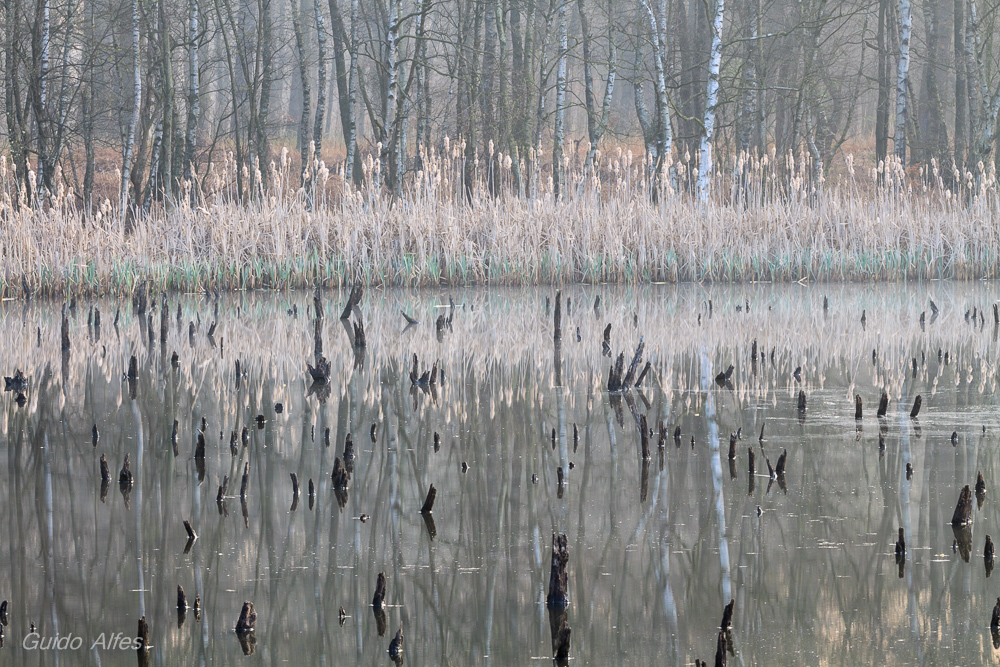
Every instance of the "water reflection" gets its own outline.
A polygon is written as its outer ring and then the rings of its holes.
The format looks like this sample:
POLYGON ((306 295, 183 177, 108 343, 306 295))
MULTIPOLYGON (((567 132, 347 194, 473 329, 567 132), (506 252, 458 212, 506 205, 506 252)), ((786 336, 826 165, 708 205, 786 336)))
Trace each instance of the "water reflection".
POLYGON ((320 296, 326 316, 316 324, 312 293, 249 293, 215 298, 172 296, 141 316, 127 304, 104 299, 66 313, 71 353, 63 354, 61 303, 0 304, 0 372, 24 371, 27 387, 2 394, 0 525, 8 557, 0 561, 0 598, 10 601, 2 648, 21 664, 52 664, 55 658, 18 647, 32 621, 43 635, 74 633, 88 639, 83 654, 60 658, 67 664, 124 664, 127 658, 89 646, 101 633, 132 633, 143 615, 150 626, 149 664, 243 664, 245 654, 264 662, 388 664, 390 641, 401 626, 405 664, 525 664, 533 658, 553 660, 564 644, 575 664, 691 664, 723 647, 742 664, 984 664, 996 660, 988 622, 994 600, 981 562, 988 525, 995 523, 997 326, 965 311, 988 312, 1000 292, 992 283, 915 286, 570 287, 545 311, 556 290, 367 291, 348 324, 332 319, 348 296, 331 289, 320 296), (546 610, 550 534, 567 534, 569 606, 546 610), (609 396, 605 389, 611 363, 635 350, 643 337, 645 355, 632 371, 638 386, 609 396), (968 526, 952 529, 948 522, 960 490, 981 472, 985 482, 968 526), (129 457, 132 479, 118 495, 101 476, 101 457, 116 467, 129 457), (250 600, 260 616, 254 632, 233 635, 242 604, 250 600), (386 573, 385 608, 370 606, 379 572, 386 573), (177 603, 178 585, 196 599, 193 621, 177 603), (719 634, 720 614, 735 599, 731 632, 719 634), (327 361, 327 379, 317 384, 305 367, 327 361), (97 312, 116 313, 113 330, 98 331, 97 312), (431 485, 437 490, 432 514, 419 512, 431 485), (901 526, 907 550, 898 562, 893 549, 901 526), (764 472, 787 449, 784 474, 764 472), (719 437, 733 432, 725 467, 719 437), (923 397, 918 419, 909 416, 917 395, 923 397), (885 391, 886 417, 874 416, 885 391), (855 395, 867 408, 856 422, 855 395), (186 538, 185 520, 199 539, 186 538), (299 483, 309 489, 299 506, 299 483))

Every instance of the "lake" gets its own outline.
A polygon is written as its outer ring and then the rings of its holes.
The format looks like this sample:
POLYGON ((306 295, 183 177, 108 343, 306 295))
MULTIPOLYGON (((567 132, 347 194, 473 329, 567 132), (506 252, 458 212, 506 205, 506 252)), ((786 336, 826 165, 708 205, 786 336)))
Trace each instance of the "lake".
POLYGON ((169 295, 165 332, 160 295, 149 295, 150 312, 140 317, 129 300, 78 298, 67 314, 68 354, 60 351, 62 302, 6 301, 0 304, 0 372, 25 371, 27 389, 3 393, 0 439, 0 599, 9 601, 0 662, 27 665, 134 665, 138 654, 111 639, 135 637, 140 616, 149 624, 148 665, 390 665, 389 644, 402 627, 404 665, 551 664, 562 625, 571 628, 569 658, 574 665, 714 664, 722 609, 733 599, 730 665, 977 665, 997 662, 989 618, 1000 591, 983 558, 988 533, 1000 539, 998 452, 996 282, 994 283, 568 286, 560 292, 561 342, 554 344, 556 288, 367 289, 347 327, 339 319, 347 291, 322 292, 321 350, 330 363, 328 383, 314 385, 305 365, 317 363, 313 292, 169 295), (641 338, 649 368, 639 387, 608 393, 609 370, 621 352, 627 367, 641 338), (566 534, 568 606, 547 607, 553 534, 566 534), (960 491, 981 472, 988 490, 964 530, 950 525, 960 491), (346 489, 335 488, 332 475, 350 434, 355 454, 346 489), (244 601, 252 601, 259 618, 251 637, 233 632, 244 601), (385 609, 375 614, 372 599, 380 572, 386 577, 385 609), (438 364, 434 383, 410 382, 414 354, 418 376, 438 364), (177 613, 177 586, 201 609, 177 613), (130 489, 117 483, 126 454, 134 477, 130 489), (786 449, 785 473, 772 481, 767 470, 786 449), (437 489, 431 515, 419 513, 431 484, 437 489), (649 459, 642 459, 641 419, 648 424, 649 459), (906 542, 905 560, 894 557, 900 527, 906 542), (366 346, 352 344, 360 314, 366 346), (102 493, 101 455, 113 478, 102 493), (883 390, 889 399, 886 417, 875 417, 883 390), (748 475, 748 447, 755 450, 756 475, 748 475), (68 637, 64 651, 38 648, 68 637), (734 461, 729 461, 730 434, 738 432, 734 461), (863 401, 863 418, 855 420, 855 395, 863 401), (124 378, 135 355, 135 380, 124 378), (400 310, 420 322, 408 328, 400 310))

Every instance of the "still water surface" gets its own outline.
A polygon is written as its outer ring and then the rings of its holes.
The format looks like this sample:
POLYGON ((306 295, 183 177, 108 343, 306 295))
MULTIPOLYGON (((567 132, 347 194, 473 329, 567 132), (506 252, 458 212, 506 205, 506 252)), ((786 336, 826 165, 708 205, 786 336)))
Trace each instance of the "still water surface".
POLYGON ((167 342, 160 344, 160 306, 153 310, 154 335, 126 302, 80 299, 69 317, 70 353, 60 354, 60 302, 0 303, 0 372, 25 371, 30 384, 23 407, 9 391, 0 396, 0 599, 10 600, 0 664, 132 665, 137 654, 92 644, 117 633, 133 636, 140 615, 150 623, 150 665, 392 665, 386 647, 402 626, 405 665, 551 664, 553 621, 546 607, 552 532, 568 535, 571 665, 689 665, 698 657, 714 664, 717 630, 725 602, 735 599, 732 665, 977 665, 997 662, 988 625, 1000 578, 988 577, 982 554, 987 533, 1000 539, 1000 420, 996 396, 998 341, 991 305, 1000 299, 997 283, 930 283, 914 285, 569 287, 562 291, 562 345, 553 345, 554 289, 368 290, 360 306, 368 347, 357 353, 338 318, 347 294, 324 293, 323 350, 332 365, 329 391, 310 392, 305 363, 314 359, 311 292, 170 296, 167 342), (604 391, 612 358, 602 353, 602 333, 609 322, 612 354, 631 354, 642 335, 651 370, 640 389, 615 398, 604 391), (967 554, 949 524, 961 487, 974 484, 979 470, 988 484, 986 501, 974 511, 967 554), (357 453, 347 497, 336 497, 330 475, 350 433, 357 453), (253 601, 259 616, 252 655, 247 657, 233 630, 243 600, 253 601), (32 622, 41 637, 82 637, 80 651, 29 651, 22 646, 32 622), (424 370, 437 360, 444 377, 433 393, 410 389, 412 354, 424 370), (370 604, 379 571, 387 576, 386 626, 381 628, 370 604), (784 484, 770 484, 765 463, 788 451, 784 484), (637 416, 647 416, 653 457, 644 465, 641 456, 637 416), (126 453, 136 479, 126 498, 115 482, 126 453), (176 586, 203 607, 178 622, 176 586), (206 424, 206 455, 202 471, 193 455, 202 419, 206 424), (418 512, 430 484, 438 490, 431 522, 418 512), (139 362, 133 400, 123 374, 133 353, 139 362), (114 478, 104 498, 98 461, 105 454, 114 478), (909 548, 901 570, 893 555, 899 527, 909 548), (883 388, 891 398, 886 419, 874 415, 883 388), (249 441, 230 452, 230 436, 246 427, 249 441), (757 477, 747 476, 747 446, 756 449, 757 477), (728 461, 729 434, 740 429, 736 461, 728 461), (92 305, 102 312, 100 336, 87 322, 92 305), (245 463, 250 463, 245 507, 238 492, 245 463), (713 380, 732 363, 731 389, 713 380), (865 401, 860 427, 854 418, 854 394, 865 401), (231 479, 224 504, 215 499, 224 475, 231 479), (301 481, 301 497, 293 507, 291 472, 301 481), (918 419, 908 416, 916 394, 924 401, 918 419), (200 536, 187 550, 186 519, 200 536), (421 322, 405 330, 401 308, 421 322), (808 397, 805 414, 796 409, 800 388, 808 397), (436 332, 435 319, 451 314, 451 324, 436 332), (669 434, 658 451, 661 423, 669 434))

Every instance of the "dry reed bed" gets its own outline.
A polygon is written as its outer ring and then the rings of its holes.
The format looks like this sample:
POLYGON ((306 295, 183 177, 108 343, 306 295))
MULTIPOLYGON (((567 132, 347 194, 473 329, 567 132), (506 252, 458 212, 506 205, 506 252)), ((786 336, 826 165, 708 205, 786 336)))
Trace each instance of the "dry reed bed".
POLYGON ((269 169, 272 190, 246 204, 237 202, 226 167, 201 205, 154 206, 151 214, 138 218, 130 234, 110 201, 94 216, 84 216, 72 204, 72 193, 56 195, 46 209, 16 209, 0 202, 5 221, 0 227, 0 296, 20 293, 23 276, 32 289, 45 293, 87 292, 126 293, 145 278, 159 289, 290 288, 316 284, 340 285, 358 278, 369 284, 399 286, 451 284, 548 284, 569 282, 875 280, 930 278, 991 278, 1000 275, 1000 228, 995 222, 1000 203, 992 173, 953 196, 940 182, 929 191, 923 184, 879 188, 850 178, 825 189, 807 188, 801 175, 782 181, 776 172, 753 166, 747 179, 719 178, 717 192, 707 205, 668 190, 655 204, 642 182, 642 166, 616 160, 607 180, 571 178, 572 196, 557 200, 541 186, 532 197, 489 196, 480 181, 469 202, 460 186, 461 161, 435 159, 427 173, 419 172, 400 199, 393 199, 372 185, 359 192, 344 188, 342 178, 321 167, 317 177, 323 184, 311 202, 304 191, 288 184, 287 164, 269 169))

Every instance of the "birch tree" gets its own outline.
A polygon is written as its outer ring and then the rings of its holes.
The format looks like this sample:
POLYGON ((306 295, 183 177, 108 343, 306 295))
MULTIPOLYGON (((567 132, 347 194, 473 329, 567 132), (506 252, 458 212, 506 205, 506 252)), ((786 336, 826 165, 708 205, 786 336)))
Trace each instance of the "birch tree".
MULTIPOLYGON (((133 108, 123 152, 123 163, 120 188, 120 210, 124 213, 128 207, 129 189, 133 157, 133 153, 142 100, 142 83, 139 38, 139 5, 138 0, 132 0, 132 55, 133 81, 133 108)), ((127 225, 126 230, 131 232, 131 226, 127 225)))
POLYGON ((567 81, 568 32, 567 27, 567 15, 566 8, 567 0, 560 0, 558 13, 559 27, 559 55, 558 59, 556 93, 552 164, 553 194, 556 199, 560 198, 564 184, 563 150, 567 81))
POLYGON ((703 202, 707 202, 710 194, 713 163, 712 158, 712 143, 714 135, 719 86, 719 70, 721 63, 721 50, 725 0, 716 0, 713 24, 713 30, 709 63, 709 72, 706 96, 707 100, 704 118, 704 133, 701 140, 698 185, 698 197, 703 202))
POLYGON ((899 0, 900 28, 900 38, 897 71, 896 112, 894 142, 894 151, 897 158, 905 164, 906 154, 906 136, 909 62, 910 58, 909 50, 912 25, 910 0, 899 0))

